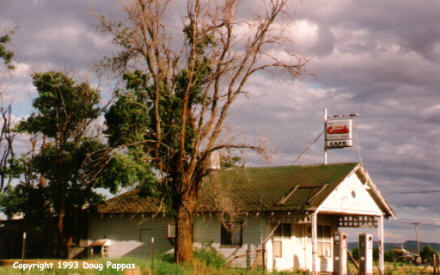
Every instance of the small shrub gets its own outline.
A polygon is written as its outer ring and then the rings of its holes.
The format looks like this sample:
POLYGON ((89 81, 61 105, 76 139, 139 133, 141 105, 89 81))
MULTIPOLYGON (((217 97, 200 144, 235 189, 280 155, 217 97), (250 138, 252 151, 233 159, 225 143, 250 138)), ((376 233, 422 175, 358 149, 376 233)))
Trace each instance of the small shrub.
POLYGON ((179 275, 184 273, 183 269, 178 265, 174 263, 170 262, 166 260, 159 260, 155 262, 154 267, 154 274, 161 275, 175 275, 173 274, 179 275))
POLYGON ((159 260, 166 262, 172 263, 176 262, 174 260, 174 254, 172 253, 165 253, 158 256, 159 260))
POLYGON ((359 251, 358 247, 354 247, 351 251, 353 257, 357 262, 359 258, 359 251))
POLYGON ((385 261, 392 262, 393 262, 397 261, 398 257, 397 253, 393 250, 386 250, 384 253, 384 257, 385 261))
POLYGON ((219 268, 223 267, 226 263, 226 259, 220 254, 211 246, 204 246, 200 249, 195 249, 194 252, 194 258, 204 263, 206 263, 206 265, 214 267, 218 269, 219 268))

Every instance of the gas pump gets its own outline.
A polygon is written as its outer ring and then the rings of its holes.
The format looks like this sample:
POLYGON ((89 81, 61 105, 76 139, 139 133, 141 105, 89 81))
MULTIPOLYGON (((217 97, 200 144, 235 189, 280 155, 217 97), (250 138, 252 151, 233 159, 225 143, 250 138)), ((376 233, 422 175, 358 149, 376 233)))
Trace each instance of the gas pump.
POLYGON ((334 236, 334 266, 334 274, 342 275, 346 275, 347 273, 347 234, 345 233, 340 232, 336 232, 334 236))
POLYGON ((362 275, 372 275, 373 273, 373 236, 370 234, 367 234, 363 233, 359 235, 359 263, 360 267, 359 274, 362 275))

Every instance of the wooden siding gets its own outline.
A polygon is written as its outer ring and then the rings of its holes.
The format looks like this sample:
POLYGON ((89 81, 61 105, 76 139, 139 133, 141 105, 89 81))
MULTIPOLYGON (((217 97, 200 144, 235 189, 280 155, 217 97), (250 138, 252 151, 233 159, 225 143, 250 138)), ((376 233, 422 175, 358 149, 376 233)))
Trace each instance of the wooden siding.
POLYGON ((256 255, 256 251, 257 247, 260 243, 260 236, 264 237, 266 233, 265 228, 266 221, 263 217, 250 216, 243 219, 243 232, 242 236, 243 244, 241 247, 233 246, 221 246, 221 223, 216 217, 212 216, 204 217, 206 216, 200 216, 195 218, 194 231, 194 247, 201 247, 204 245, 210 245, 225 257, 233 266, 246 267, 247 263, 247 257, 246 259, 247 250, 249 250, 250 260, 250 265, 254 262, 256 255))
MULTIPOLYGON (((278 270, 289 270, 293 269, 298 270, 311 270, 312 266, 312 249, 310 224, 295 224, 291 224, 291 234, 290 238, 273 237, 268 240, 266 247, 268 257, 267 260, 267 266, 269 270, 275 269, 278 270), (282 241, 282 257, 273 257, 273 241, 282 241)), ((329 272, 333 272, 333 235, 337 230, 337 220, 336 216, 322 215, 318 215, 318 225, 330 226, 331 230, 331 238, 328 240, 332 243, 329 257, 327 256, 317 257, 317 265, 318 271, 329 272)))
MULTIPOLYGON (((89 240, 108 239, 112 242, 108 249, 108 258, 131 257, 150 257, 151 247, 150 241, 151 237, 155 237, 155 253, 163 253, 173 249, 167 238, 168 224, 174 222, 170 219, 159 217, 153 219, 148 218, 114 215, 113 217, 105 216, 101 218, 97 217, 90 220, 89 240)), ((266 217, 251 215, 243 219, 243 243, 242 247, 221 245, 221 224, 214 215, 211 216, 199 216, 194 218, 194 246, 199 248, 205 245, 210 245, 225 257, 233 266, 244 267, 248 265, 246 254, 249 253, 250 258, 248 263, 252 264, 256 259, 261 239, 266 237, 271 230, 272 225, 268 223, 266 217)), ((266 267, 270 270, 274 268, 278 270, 295 269, 311 269, 311 240, 308 235, 310 224, 291 224, 291 238, 282 238, 282 250, 283 254, 281 258, 274 258, 272 244, 274 237, 270 238, 266 243, 266 267)), ((332 234, 335 229, 336 218, 329 216, 319 215, 319 224, 332 225, 332 234)), ((318 260, 318 267, 322 269, 332 270, 332 257, 318 260)))
POLYGON ((106 216, 102 218, 96 217, 90 220, 89 231, 89 239, 93 240, 100 239, 109 239, 111 243, 108 249, 108 258, 131 257, 148 257, 151 252, 151 237, 155 238, 154 249, 155 253, 163 253, 173 248, 167 238, 167 228, 168 224, 172 220, 160 217, 153 218, 141 218, 138 214, 134 217, 127 215, 122 216, 116 215, 112 217, 106 216))
MULTIPOLYGON (((159 253, 171 250, 172 247, 167 238, 168 224, 174 221, 167 218, 158 217, 154 219, 128 215, 107 215, 102 218, 97 217, 90 220, 90 226, 89 239, 93 240, 100 239, 108 239, 112 242, 108 251, 110 257, 132 256, 143 257, 148 257, 151 250, 149 239, 152 235, 155 239, 155 251, 159 253)), ((273 222, 280 219, 276 212, 269 216, 251 214, 243 218, 242 246, 221 246, 221 224, 214 214, 198 214, 194 219, 194 247, 200 247, 210 245, 225 257, 233 266, 245 267, 255 261, 261 240, 266 238, 271 229, 273 222), (250 262, 247 261, 246 253, 250 254, 250 262)), ((356 174, 354 172, 334 189, 318 208, 318 225, 326 225, 331 227, 331 237, 337 229, 337 214, 376 215, 382 215, 382 211, 367 190, 367 186, 361 182, 356 174)), ((287 270, 291 269, 312 270, 312 248, 310 230, 310 223, 292 223, 290 237, 281 239, 282 243, 282 256, 277 258, 273 257, 273 241, 277 238, 273 237, 266 242, 266 265, 267 269, 287 270)), ((333 271, 333 245, 331 245, 331 251, 329 256, 317 257, 317 271, 333 271)), ((333 236, 330 240, 333 244, 333 236)))

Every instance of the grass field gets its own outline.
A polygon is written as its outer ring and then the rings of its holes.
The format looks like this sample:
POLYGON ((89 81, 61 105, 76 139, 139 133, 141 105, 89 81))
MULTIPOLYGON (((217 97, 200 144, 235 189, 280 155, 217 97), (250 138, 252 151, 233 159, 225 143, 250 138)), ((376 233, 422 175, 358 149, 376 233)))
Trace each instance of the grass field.
MULTIPOLYGON (((151 269, 151 259, 144 260, 137 258, 126 258, 115 260, 100 259, 83 261, 78 259, 73 261, 44 259, 36 260, 26 260, 24 263, 28 269, 22 272, 18 265, 22 264, 21 260, 15 260, 1 261, 0 274, 9 274, 13 275, 26 274, 94 274, 115 275, 119 274, 130 275, 148 274, 167 275, 190 275, 194 274, 199 275, 252 275, 263 274, 262 270, 256 270, 252 271, 248 270, 228 267, 223 266, 221 262, 212 261, 213 259, 201 258, 197 258, 192 266, 188 265, 179 266, 162 257, 154 258, 153 265, 153 272, 151 269), (52 268, 46 267, 52 264, 52 268)), ((432 274, 432 267, 416 266, 398 263, 386 263, 385 274, 393 275, 404 274, 432 274)), ((279 272, 265 273, 274 275, 303 274, 308 274, 307 272, 299 271, 292 271, 288 272, 279 272)), ((349 266, 349 274, 356 274, 354 266, 349 266)), ((373 274, 378 274, 376 266, 373 274)))
MULTIPOLYGON (((24 263, 28 269, 23 274, 95 274, 114 275, 118 274, 131 275, 145 274, 170 275, 188 275, 197 274, 202 275, 206 274, 227 275, 250 275, 263 274, 262 270, 256 270, 252 271, 248 270, 228 267, 217 266, 214 264, 209 264, 199 259, 195 260, 193 265, 177 265, 161 258, 155 258, 153 262, 153 272, 152 272, 150 259, 144 260, 133 258, 125 258, 116 260, 67 261, 63 260, 26 260, 24 263), (35 264, 29 271, 30 264, 35 264), (47 268, 51 263, 53 267, 47 268), (41 266, 46 263, 46 267, 41 266)), ((0 274, 5 274, 18 275, 23 273, 19 267, 21 260, 2 261, 4 265, 0 266, 0 274)), ((266 274, 274 274, 279 275, 286 274, 306 274, 308 273, 276 272, 266 274)))

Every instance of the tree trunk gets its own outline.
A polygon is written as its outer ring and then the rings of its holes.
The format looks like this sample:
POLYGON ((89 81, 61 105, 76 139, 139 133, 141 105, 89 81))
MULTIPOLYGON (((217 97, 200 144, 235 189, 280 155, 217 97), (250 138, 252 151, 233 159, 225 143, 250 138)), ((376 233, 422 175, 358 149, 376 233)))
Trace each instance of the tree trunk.
POLYGON ((64 237, 64 214, 65 216, 64 201, 62 197, 60 200, 60 209, 58 210, 57 223, 57 249, 56 253, 57 253, 56 257, 64 256, 65 249, 64 242, 65 244, 64 237))
POLYGON ((195 192, 190 192, 191 194, 186 193, 182 195, 177 211, 177 220, 176 229, 177 233, 176 235, 177 263, 192 262, 193 260, 193 223, 192 221, 195 208, 197 202, 195 192))
POLYGON ((73 240, 73 236, 70 234, 64 238, 64 242, 66 253, 66 257, 69 258, 69 255, 71 251, 72 242, 73 240))

